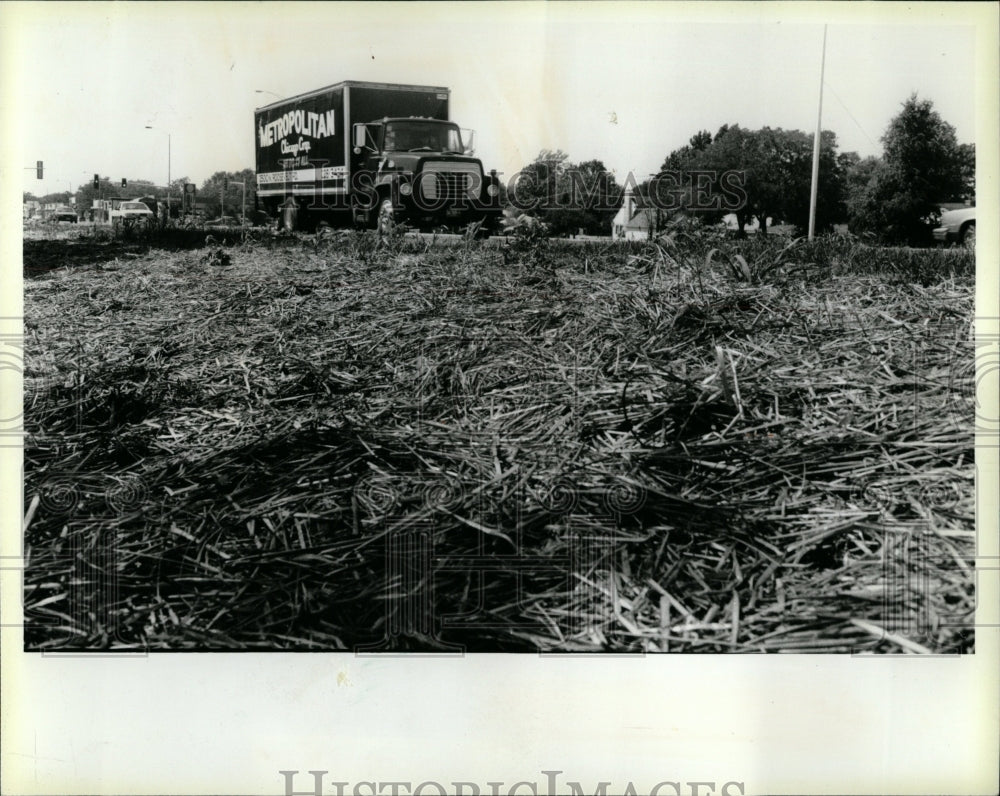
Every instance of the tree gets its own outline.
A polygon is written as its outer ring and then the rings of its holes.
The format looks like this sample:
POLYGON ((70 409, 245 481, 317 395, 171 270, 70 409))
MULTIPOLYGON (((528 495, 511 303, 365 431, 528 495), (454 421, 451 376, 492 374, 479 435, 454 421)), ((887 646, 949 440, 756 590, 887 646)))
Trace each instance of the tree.
POLYGON ((954 198, 960 201, 968 201, 974 206, 976 199, 976 152, 974 144, 959 144, 958 149, 958 156, 959 166, 962 182, 962 194, 954 198))
POLYGON ((931 230, 938 219, 940 203, 974 192, 974 148, 963 148, 958 144, 954 128, 939 116, 930 100, 920 100, 914 93, 903 104, 901 112, 892 119, 883 137, 884 156, 874 167, 868 180, 860 190, 855 183, 849 203, 851 229, 875 233, 888 242, 915 245, 926 245, 932 243, 931 230))
POLYGON ((554 206, 561 175, 565 172, 568 156, 564 151, 543 149, 535 159, 515 175, 509 188, 512 202, 517 209, 540 212, 554 206))
POLYGON ((548 224, 554 235, 574 234, 582 228, 586 234, 607 234, 614 216, 621 203, 622 190, 601 160, 591 160, 576 164, 569 162, 568 155, 560 150, 542 150, 534 161, 523 169, 510 187, 510 201, 518 209, 531 211, 548 224))
MULTIPOLYGON (((777 181, 779 193, 773 205, 782 221, 795 227, 799 235, 808 231, 811 199, 814 136, 800 131, 785 131, 777 140, 781 150, 777 181)), ((856 153, 837 154, 836 134, 831 131, 821 131, 815 226, 818 231, 830 231, 835 223, 846 220, 846 168, 857 157, 856 153)))
POLYGON ((565 227, 566 232, 574 233, 579 229, 583 229, 585 234, 604 235, 608 234, 613 219, 622 201, 622 190, 613 176, 601 160, 594 159, 576 164, 568 164, 562 175, 563 183, 560 187, 562 201, 567 200, 572 211, 578 214, 570 220, 571 226, 565 227))
POLYGON ((712 144, 713 138, 710 132, 705 129, 692 136, 687 144, 671 152, 661 166, 661 172, 672 171, 682 171, 690 167, 693 162, 712 144))
POLYGON ((714 139, 710 132, 706 130, 701 130, 689 139, 689 146, 696 151, 703 151, 709 147, 714 139))
POLYGON ((206 211, 210 216, 227 215, 239 218, 243 205, 243 190, 246 190, 246 211, 248 215, 253 211, 256 185, 256 176, 254 170, 249 168, 238 172, 230 172, 220 171, 215 173, 205 181, 198 190, 198 201, 205 203, 206 211), (224 188, 228 180, 228 190, 224 192, 224 188), (240 188, 241 181, 246 188, 240 188))
POLYGON ((87 218, 93 205, 93 200, 112 195, 110 182, 105 177, 100 183, 100 189, 94 189, 92 181, 88 181, 80 185, 76 193, 76 209, 79 217, 87 218))
POLYGON ((865 195, 868 187, 881 163, 881 157, 871 156, 846 163, 845 176, 846 207, 849 224, 852 228, 856 226, 855 220, 863 214, 866 201, 865 195))
POLYGON ((68 204, 73 194, 69 191, 61 191, 44 195, 37 200, 42 204, 68 204))
MULTIPOLYGON (((664 162, 664 172, 675 175, 655 186, 653 198, 664 200, 666 192, 680 193, 682 207, 706 221, 718 221, 728 212, 735 213, 739 235, 744 235, 744 226, 754 218, 758 220, 762 234, 767 234, 767 218, 780 218, 803 229, 807 226, 810 201, 813 136, 800 131, 766 127, 755 131, 728 124, 722 126, 712 139, 705 130, 692 138, 688 145, 671 153, 664 162), (737 182, 740 186, 739 193, 732 188, 737 182)), ((838 158, 836 136, 825 130, 821 135, 819 188, 817 206, 817 225, 822 230, 845 217, 844 169, 838 158)))
MULTIPOLYGON (((694 134, 686 144, 672 151, 664 160, 657 174, 637 184, 634 191, 638 208, 645 210, 649 225, 648 233, 652 237, 662 231, 676 212, 683 210, 688 213, 694 212, 694 188, 689 179, 691 173, 705 168, 705 153, 714 140, 709 131, 703 130, 694 134)), ((699 213, 703 220, 710 220, 710 214, 699 213)), ((714 220, 720 220, 723 214, 715 214, 714 220)))

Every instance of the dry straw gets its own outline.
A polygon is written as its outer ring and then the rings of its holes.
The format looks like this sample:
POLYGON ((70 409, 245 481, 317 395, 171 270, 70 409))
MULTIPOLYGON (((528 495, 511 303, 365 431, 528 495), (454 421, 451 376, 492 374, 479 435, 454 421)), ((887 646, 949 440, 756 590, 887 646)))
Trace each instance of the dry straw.
POLYGON ((967 652, 973 648, 973 426, 968 326, 973 313, 973 263, 961 252, 897 254, 842 240, 803 244, 733 243, 698 232, 653 244, 500 248, 467 241, 446 249, 418 241, 325 233, 318 237, 249 241, 222 250, 164 246, 164 241, 31 241, 25 261, 27 645, 33 649, 362 649, 671 652, 967 652))

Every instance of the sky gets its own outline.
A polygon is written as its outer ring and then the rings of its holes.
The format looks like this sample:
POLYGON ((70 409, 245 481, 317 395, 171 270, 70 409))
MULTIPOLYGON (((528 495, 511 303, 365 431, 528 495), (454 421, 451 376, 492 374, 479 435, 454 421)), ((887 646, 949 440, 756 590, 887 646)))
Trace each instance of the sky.
POLYGON ((975 12, 961 4, 829 4, 818 6, 778 3, 415 3, 20 3, 0 2, 2 113, 21 163, 24 189, 37 195, 74 188, 97 172, 112 179, 148 179, 162 185, 170 177, 188 177, 199 185, 214 172, 254 167, 253 109, 275 100, 349 79, 449 86, 453 120, 477 131, 477 156, 508 178, 545 149, 563 149, 573 162, 600 159, 621 179, 630 171, 642 180, 701 128, 716 131, 723 123, 813 131, 816 124, 824 23, 828 23, 822 127, 836 132, 841 150, 876 156, 887 124, 912 92, 930 100, 964 143, 976 139, 976 45, 975 12), (39 181, 27 167, 43 159, 46 177, 39 181))

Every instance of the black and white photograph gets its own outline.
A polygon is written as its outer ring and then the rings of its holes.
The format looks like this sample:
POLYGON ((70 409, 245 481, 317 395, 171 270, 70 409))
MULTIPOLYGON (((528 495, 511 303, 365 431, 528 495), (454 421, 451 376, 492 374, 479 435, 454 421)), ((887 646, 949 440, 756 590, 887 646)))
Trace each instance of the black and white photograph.
MULTIPOLYGON (((575 666, 742 666, 763 656, 887 667, 896 659, 971 662, 996 647, 996 578, 995 507, 1000 337, 995 277, 997 241, 996 7, 985 4, 888 4, 702 3, 2 3, 5 157, 2 447, 7 474, 6 569, 5 653, 98 667, 109 677, 133 659, 182 666, 236 652, 243 663, 306 665, 334 652, 359 666, 449 666, 479 659, 575 666)), ((486 776, 425 782, 425 793, 585 792, 540 767, 490 792, 486 776)), ((290 756, 260 792, 333 793, 337 789, 290 756)), ((761 793, 750 772, 736 770, 700 793, 761 793)), ((605 792, 649 792, 653 785, 608 768, 605 792)), ((44 756, 34 747, 32 792, 63 792, 37 774, 44 756)), ((198 792, 164 782, 149 792, 198 792)))

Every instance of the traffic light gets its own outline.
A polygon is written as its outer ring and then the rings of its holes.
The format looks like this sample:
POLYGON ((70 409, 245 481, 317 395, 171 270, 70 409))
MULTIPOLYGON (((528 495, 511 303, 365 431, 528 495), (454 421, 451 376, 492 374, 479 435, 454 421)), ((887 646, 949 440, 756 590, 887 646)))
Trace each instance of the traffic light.
POLYGON ((121 187, 123 188, 127 187, 127 182, 126 178, 122 178, 121 181, 121 187))
POLYGON ((95 190, 99 189, 100 187, 100 179, 98 174, 95 174, 93 180, 93 186, 95 190))
POLYGON ((37 179, 43 179, 43 161, 39 160, 36 163, 36 175, 37 179))
POLYGON ((228 177, 224 177, 223 180, 223 191, 224 193, 228 191, 228 177))

